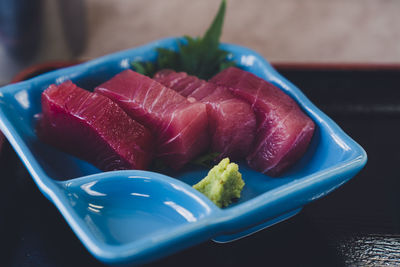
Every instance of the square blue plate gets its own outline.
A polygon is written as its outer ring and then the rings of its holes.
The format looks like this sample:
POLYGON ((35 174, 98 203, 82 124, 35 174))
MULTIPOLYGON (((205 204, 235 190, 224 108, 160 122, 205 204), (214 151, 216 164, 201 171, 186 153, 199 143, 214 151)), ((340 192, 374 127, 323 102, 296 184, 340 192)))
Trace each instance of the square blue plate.
POLYGON ((177 49, 177 38, 167 38, 139 47, 109 55, 75 66, 54 71, 23 82, 6 86, 0 89, 0 127, 26 166, 40 190, 59 210, 78 237, 90 252, 99 260, 109 263, 141 263, 156 259, 197 243, 210 239, 220 242, 228 242, 247 235, 290 217, 299 212, 305 204, 324 196, 350 179, 366 164, 367 158, 365 151, 304 96, 300 90, 280 75, 259 55, 250 49, 230 44, 223 44, 222 48, 230 52, 232 58, 243 68, 276 85, 296 100, 307 114, 313 119, 317 126, 312 142, 305 156, 280 178, 272 178, 249 169, 245 164, 240 164, 240 169, 246 184, 239 201, 225 209, 220 209, 191 186, 205 176, 208 170, 189 168, 171 177, 153 172, 132 170, 128 171, 102 172, 85 162, 56 150, 40 142, 35 133, 35 122, 41 110, 40 95, 52 83, 60 83, 69 79, 86 89, 91 89, 123 70, 129 68, 131 60, 155 60, 157 47, 177 49))

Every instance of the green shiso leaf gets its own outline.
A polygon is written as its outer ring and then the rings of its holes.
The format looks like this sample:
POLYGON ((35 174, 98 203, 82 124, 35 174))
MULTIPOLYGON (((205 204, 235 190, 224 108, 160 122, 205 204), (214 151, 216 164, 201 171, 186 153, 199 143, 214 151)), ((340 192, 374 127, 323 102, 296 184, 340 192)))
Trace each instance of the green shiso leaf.
POLYGON ((157 49, 158 54, 156 62, 133 62, 132 66, 137 72, 151 77, 159 70, 167 68, 177 71, 184 71, 191 75, 194 75, 202 79, 208 79, 227 67, 234 66, 236 63, 227 59, 229 52, 219 49, 219 42, 222 31, 226 7, 226 1, 222 0, 218 12, 210 26, 203 37, 195 38, 188 36, 184 36, 184 41, 178 41, 178 51, 176 51, 160 48, 157 49))
POLYGON ((131 63, 132 66, 137 72, 145 75, 147 73, 153 73, 155 71, 155 67, 153 63, 149 62, 140 62, 136 61, 131 63))

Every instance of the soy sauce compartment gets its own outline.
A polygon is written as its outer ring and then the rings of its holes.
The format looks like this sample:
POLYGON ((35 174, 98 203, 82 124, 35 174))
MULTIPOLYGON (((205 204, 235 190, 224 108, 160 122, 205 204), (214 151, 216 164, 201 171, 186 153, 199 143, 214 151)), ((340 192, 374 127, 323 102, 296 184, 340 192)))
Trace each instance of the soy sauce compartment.
POLYGON ((213 212, 218 212, 218 208, 193 189, 177 181, 171 182, 172 179, 161 175, 143 171, 118 171, 120 172, 109 173, 103 177, 76 179, 62 183, 67 197, 71 206, 96 238, 110 245, 123 244, 149 237, 154 234, 162 234, 180 227, 185 224, 195 223, 207 217, 213 212))

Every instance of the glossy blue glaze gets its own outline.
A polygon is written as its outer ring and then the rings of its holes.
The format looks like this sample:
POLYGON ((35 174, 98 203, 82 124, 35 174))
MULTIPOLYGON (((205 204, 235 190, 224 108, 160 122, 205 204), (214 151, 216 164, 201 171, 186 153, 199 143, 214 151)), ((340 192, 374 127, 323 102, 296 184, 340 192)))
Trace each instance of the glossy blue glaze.
POLYGON ((100 260, 109 263, 141 263, 164 256, 189 246, 212 238, 220 242, 226 242, 245 236, 296 214, 305 204, 324 196, 350 179, 365 165, 367 158, 365 151, 305 97, 301 91, 275 71, 260 55, 246 48, 229 44, 222 45, 243 68, 273 83, 295 99, 316 123, 317 127, 310 146, 305 156, 280 178, 272 178, 249 169, 244 163, 239 166, 246 184, 239 201, 224 209, 220 209, 190 186, 205 176, 208 170, 188 168, 171 177, 153 172, 135 171, 101 172, 90 164, 56 150, 42 143, 37 139, 34 128, 37 115, 41 111, 40 94, 50 83, 60 83, 68 79, 89 90, 130 66, 132 60, 155 60, 155 47, 176 48, 176 38, 167 38, 136 48, 109 55, 75 66, 51 72, 21 83, 6 86, 0 89, 0 127, 28 169, 40 190, 59 210, 78 237, 91 253, 100 260))

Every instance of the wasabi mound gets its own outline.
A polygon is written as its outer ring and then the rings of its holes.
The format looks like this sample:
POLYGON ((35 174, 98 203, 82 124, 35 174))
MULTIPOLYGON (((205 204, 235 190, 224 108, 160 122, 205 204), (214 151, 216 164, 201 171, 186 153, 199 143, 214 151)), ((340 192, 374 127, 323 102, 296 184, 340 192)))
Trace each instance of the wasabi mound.
POLYGON ((230 163, 229 158, 224 158, 219 164, 215 166, 209 171, 208 175, 204 178, 198 183, 192 187, 204 194, 206 196, 219 207, 221 208, 225 207, 231 203, 233 199, 239 198, 242 190, 245 184, 242 178, 241 174, 238 170, 238 165, 234 163, 230 163))

